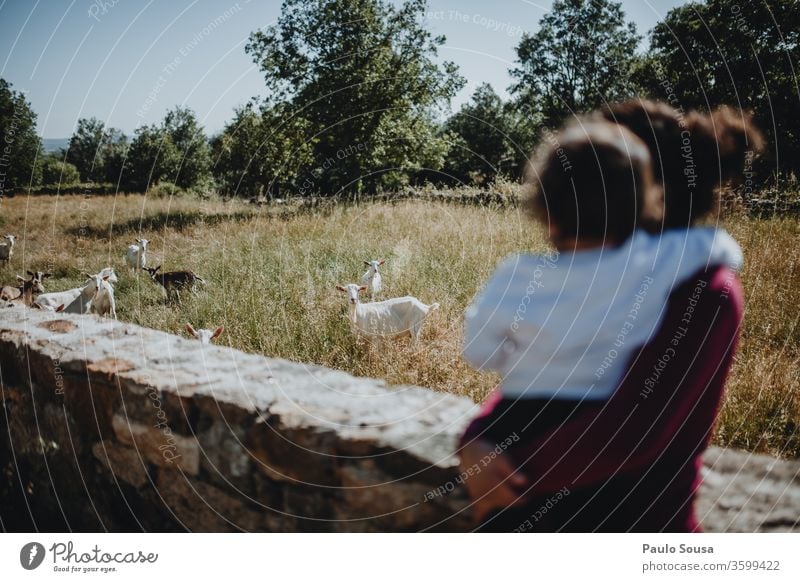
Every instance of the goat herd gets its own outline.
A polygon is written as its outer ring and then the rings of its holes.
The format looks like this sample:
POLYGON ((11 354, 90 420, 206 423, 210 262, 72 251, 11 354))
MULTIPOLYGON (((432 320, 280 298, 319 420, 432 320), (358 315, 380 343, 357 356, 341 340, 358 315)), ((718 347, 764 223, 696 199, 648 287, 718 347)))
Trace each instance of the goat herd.
MULTIPOLYGON (((385 261, 371 260, 364 263, 368 267, 359 284, 336 285, 336 290, 347 294, 349 303, 348 318, 353 332, 359 337, 370 337, 373 341, 382 338, 395 338, 410 336, 414 344, 418 342, 424 321, 427 315, 439 307, 438 303, 427 305, 413 296, 398 297, 382 301, 374 301, 383 289, 380 268, 385 261), (360 293, 369 291, 371 302, 365 303, 360 302, 360 293)), ((119 281, 113 267, 106 267, 95 275, 86 274, 87 280, 83 286, 59 292, 45 293, 43 282, 51 273, 27 271, 30 279, 17 276, 17 285, 0 286, 0 307, 15 307, 39 309, 48 311, 116 317, 116 308, 113 285, 119 281)), ((151 279, 165 289, 167 301, 181 301, 180 292, 187 290, 195 293, 197 283, 206 284, 205 280, 190 270, 162 272, 160 264, 154 268, 147 267, 147 239, 138 239, 135 244, 129 246, 124 256, 125 263, 135 274, 145 270, 151 279)), ((221 326, 213 330, 194 328, 190 323, 184 328, 188 334, 206 344, 218 337, 225 329, 221 326)), ((0 262, 9 265, 17 237, 5 234, 5 242, 0 245, 0 262)))

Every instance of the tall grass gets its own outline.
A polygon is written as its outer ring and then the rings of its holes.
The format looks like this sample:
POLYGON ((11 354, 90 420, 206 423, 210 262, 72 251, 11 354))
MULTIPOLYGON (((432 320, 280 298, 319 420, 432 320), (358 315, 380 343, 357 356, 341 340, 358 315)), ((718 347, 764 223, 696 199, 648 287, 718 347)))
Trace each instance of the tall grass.
MULTIPOLYGON (((485 208, 414 201, 328 208, 324 213, 296 213, 281 207, 259 207, 235 201, 174 199, 128 196, 94 198, 43 196, 2 200, 2 230, 23 236, 11 266, 0 270, 0 279, 6 284, 25 269, 50 270, 55 274, 46 284, 53 291, 81 284, 83 271, 94 272, 107 265, 116 266, 121 278, 116 290, 118 318, 179 334, 187 321, 204 328, 222 324, 227 329, 220 342, 242 350, 334 367, 357 375, 383 378, 390 384, 417 384, 482 400, 499 379, 470 369, 460 356, 462 316, 467 303, 501 258, 518 250, 545 250, 545 234, 516 208, 485 208), (354 340, 347 323, 345 297, 335 291, 335 285, 357 281, 364 269, 363 260, 384 258, 384 297, 412 294, 429 303, 436 301, 442 305, 426 322, 418 349, 403 340, 382 348, 354 340), (192 269, 208 281, 208 288, 179 306, 165 304, 163 291, 144 277, 136 277, 122 267, 125 248, 140 236, 151 240, 148 263, 167 269, 192 269)), ((718 443, 787 456, 800 456, 800 408, 798 307, 800 290, 795 248, 800 226, 796 219, 756 219, 732 217, 727 225, 744 247, 747 264, 743 276, 748 301, 743 338, 716 433, 718 443)))

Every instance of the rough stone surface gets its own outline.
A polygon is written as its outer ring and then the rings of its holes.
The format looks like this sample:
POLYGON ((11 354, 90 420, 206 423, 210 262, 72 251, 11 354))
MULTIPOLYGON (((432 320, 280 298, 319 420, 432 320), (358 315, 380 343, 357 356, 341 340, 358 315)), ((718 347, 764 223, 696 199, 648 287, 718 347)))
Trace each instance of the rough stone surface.
POLYGON ((107 469, 117 478, 137 488, 145 485, 148 480, 148 473, 146 469, 146 464, 135 449, 127 446, 121 446, 113 441, 96 442, 92 447, 92 453, 101 463, 107 469))
POLYGON ((162 467, 179 469, 191 475, 197 475, 199 470, 200 458, 198 443, 196 439, 174 434, 168 426, 146 426, 126 418, 116 413, 112 419, 112 424, 116 438, 119 442, 132 448, 137 457, 142 456, 149 462, 158 466, 162 467))
MULTIPOLYGON (((389 388, 381 381, 354 377, 338 371, 258 356, 96 317, 11 309, 0 312, 0 394, 4 412, 0 417, 0 524, 8 531, 88 531, 464 531, 471 527, 466 497, 461 488, 444 495, 425 495, 457 477, 454 447, 458 435, 476 408, 466 399, 414 387, 389 388)), ((796 529, 800 501, 799 464, 730 450, 711 449, 706 457, 707 472, 699 506, 705 529, 713 531, 782 531, 796 529)))
POLYGON ((703 490, 698 505, 698 515, 706 529, 710 531, 731 531, 744 532, 767 531, 800 531, 800 462, 781 461, 769 456, 728 449, 712 448, 704 456, 703 490))

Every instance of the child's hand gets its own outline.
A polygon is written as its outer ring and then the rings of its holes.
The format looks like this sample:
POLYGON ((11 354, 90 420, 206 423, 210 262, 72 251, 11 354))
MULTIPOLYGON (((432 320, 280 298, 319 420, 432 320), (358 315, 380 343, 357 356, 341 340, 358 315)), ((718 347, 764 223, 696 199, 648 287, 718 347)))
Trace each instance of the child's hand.
POLYGON ((521 472, 515 472, 515 468, 507 455, 502 453, 497 454, 494 445, 486 441, 476 439, 462 449, 460 457, 460 466, 462 471, 466 472, 471 469, 471 473, 465 480, 465 484, 470 497, 473 502, 473 511, 476 519, 479 523, 494 509, 524 504, 525 500, 521 495, 520 489, 525 487, 529 481, 521 472))

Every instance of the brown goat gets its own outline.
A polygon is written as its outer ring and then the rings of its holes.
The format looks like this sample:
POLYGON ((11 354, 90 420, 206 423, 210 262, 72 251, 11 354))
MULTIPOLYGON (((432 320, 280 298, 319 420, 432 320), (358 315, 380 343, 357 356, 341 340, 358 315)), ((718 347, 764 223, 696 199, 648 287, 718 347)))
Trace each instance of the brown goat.
POLYGON ((163 286, 166 291, 168 301, 173 295, 180 304, 180 291, 186 289, 194 292, 196 283, 199 282, 204 284, 207 282, 191 271, 175 271, 158 273, 162 265, 152 268, 145 268, 152 280, 163 286))

